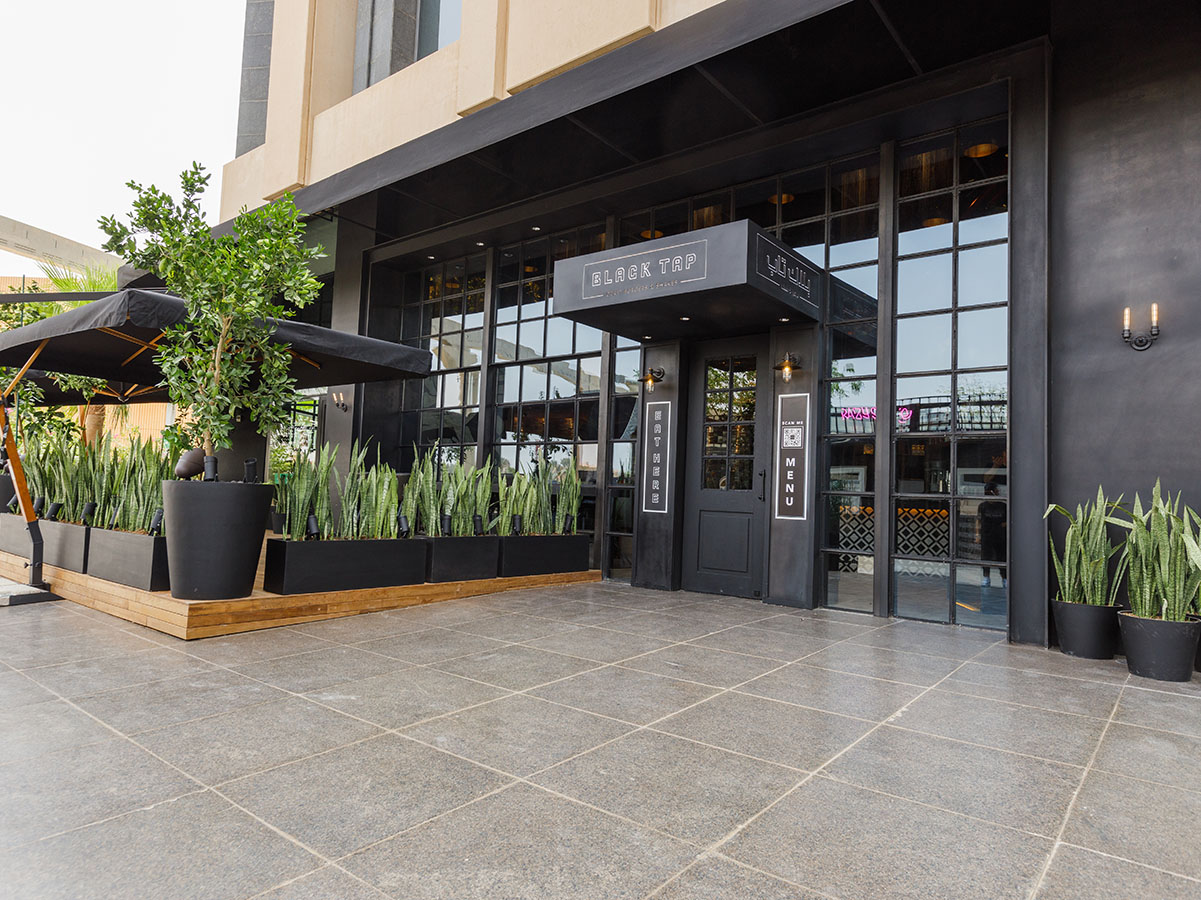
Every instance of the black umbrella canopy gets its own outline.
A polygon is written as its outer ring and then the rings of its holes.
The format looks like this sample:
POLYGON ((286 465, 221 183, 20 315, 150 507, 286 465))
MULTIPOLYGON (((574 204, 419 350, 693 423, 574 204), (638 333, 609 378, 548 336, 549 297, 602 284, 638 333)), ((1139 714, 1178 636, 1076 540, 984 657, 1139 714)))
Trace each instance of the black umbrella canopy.
MULTIPOLYGON (((38 369, 105 379, 110 384, 102 399, 139 402, 168 400, 165 388, 157 387, 162 377, 153 356, 165 329, 187 320, 187 309, 184 300, 157 292, 129 289, 26 326, 0 333, 0 365, 21 369, 45 341, 34 362, 38 369)), ((288 320, 271 320, 273 342, 288 346, 292 354, 291 373, 298 389, 422 377, 429 373, 432 357, 428 351, 288 320)))

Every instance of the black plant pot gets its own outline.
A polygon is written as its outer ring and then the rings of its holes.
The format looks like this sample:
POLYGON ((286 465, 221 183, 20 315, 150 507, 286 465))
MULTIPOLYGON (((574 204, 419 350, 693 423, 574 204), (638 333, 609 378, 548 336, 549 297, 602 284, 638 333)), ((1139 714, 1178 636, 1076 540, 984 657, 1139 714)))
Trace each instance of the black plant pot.
POLYGON ((1191 680, 1201 635, 1201 619, 1193 618, 1183 623, 1141 618, 1123 610, 1118 616, 1129 671, 1136 676, 1165 681, 1182 682, 1191 680))
POLYGON ((91 530, 88 560, 88 574, 101 579, 149 591, 164 591, 170 588, 167 543, 167 537, 97 528, 91 530))
POLYGON ((0 471, 0 510, 6 509, 15 496, 15 488, 10 474, 6 471, 0 471))
POLYGON ((428 539, 429 555, 426 578, 426 582, 440 582, 496 578, 498 573, 500 546, 500 538, 495 535, 461 537, 432 537, 428 539))
POLYGON ((43 542, 43 562, 48 565, 85 574, 88 570, 89 547, 91 527, 42 519, 39 523, 43 542))
POLYGON ((285 534, 286 526, 286 514, 272 510, 271 515, 271 528, 274 534, 285 534))
POLYGON ((31 544, 24 518, 19 515, 3 512, 0 516, 0 550, 27 558, 30 552, 31 544))
POLYGON ((1120 636, 1116 606, 1101 606, 1052 600, 1052 609, 1061 651, 1066 655, 1088 659, 1112 659, 1120 648, 1120 636))
POLYGON ((585 534, 571 535, 505 536, 501 540, 500 576, 507 577, 585 571, 589 568, 589 536, 585 534))
POLYGON ((293 541, 273 538, 267 540, 264 580, 264 589, 275 594, 299 594, 418 584, 424 582, 426 573, 428 541, 422 538, 369 540, 293 541))
POLYGON ((196 600, 219 600, 245 597, 251 593, 264 538, 264 526, 274 490, 273 485, 227 482, 164 481, 163 487, 170 573, 171 596, 179 599, 196 600))

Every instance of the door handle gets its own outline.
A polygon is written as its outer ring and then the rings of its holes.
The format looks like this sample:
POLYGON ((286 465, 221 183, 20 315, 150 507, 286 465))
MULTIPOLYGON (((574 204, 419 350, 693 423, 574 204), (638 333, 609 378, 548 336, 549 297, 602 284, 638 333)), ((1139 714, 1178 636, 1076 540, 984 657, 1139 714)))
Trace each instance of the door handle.
POLYGON ((764 469, 759 471, 760 485, 760 493, 758 499, 761 502, 765 501, 766 497, 766 469, 764 469))

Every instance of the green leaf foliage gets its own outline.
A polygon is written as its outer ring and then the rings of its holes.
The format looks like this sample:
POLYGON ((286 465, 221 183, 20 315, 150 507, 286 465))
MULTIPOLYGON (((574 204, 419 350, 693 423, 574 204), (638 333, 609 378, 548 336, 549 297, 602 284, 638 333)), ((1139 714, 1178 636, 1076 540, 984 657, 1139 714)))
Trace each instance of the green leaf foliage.
POLYGON ((1050 537, 1052 558, 1059 585, 1058 599, 1065 602, 1113 606, 1128 559, 1123 543, 1114 544, 1109 537, 1107 525, 1122 525, 1112 514, 1122 500, 1110 501, 1105 497, 1103 488, 1099 486, 1096 501, 1077 505, 1074 514, 1060 505, 1050 505, 1044 514, 1044 519, 1054 512, 1066 518, 1069 524, 1065 535, 1062 556, 1057 552, 1054 537, 1050 537), (1110 575, 1110 559, 1120 554, 1112 579, 1110 575))
POLYGON ((137 267, 156 272, 188 305, 188 321, 168 329, 155 357, 189 439, 211 456, 219 446, 228 448, 237 410, 246 410, 262 432, 269 434, 287 422, 287 407, 294 394, 294 381, 289 375, 289 348, 269 342, 273 328, 269 320, 289 317, 316 297, 319 286, 309 269, 309 262, 323 253, 304 244, 304 224, 290 194, 254 211, 240 211, 230 234, 214 235, 206 221, 199 204, 210 177, 198 163, 181 174, 181 198, 178 202, 157 187, 128 182, 135 195, 128 221, 103 216, 99 226, 110 237, 104 246, 137 267))
POLYGON ((1150 506, 1145 509, 1136 493, 1132 511, 1118 523, 1128 530, 1126 549, 1128 560, 1128 594, 1132 612, 1140 617, 1184 622, 1188 615, 1198 610, 1198 595, 1201 585, 1201 548, 1196 548, 1197 538, 1192 531, 1192 523, 1197 521, 1197 514, 1188 508, 1181 516, 1180 495, 1163 494, 1158 480, 1153 489, 1150 506))

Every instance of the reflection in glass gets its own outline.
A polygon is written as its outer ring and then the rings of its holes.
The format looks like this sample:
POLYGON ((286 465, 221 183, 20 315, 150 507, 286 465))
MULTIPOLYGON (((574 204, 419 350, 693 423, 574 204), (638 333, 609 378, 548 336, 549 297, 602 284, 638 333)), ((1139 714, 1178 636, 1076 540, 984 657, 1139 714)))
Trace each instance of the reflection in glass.
POLYGON ((521 400, 526 401, 543 400, 547 399, 547 370, 544 363, 537 363, 524 365, 523 368, 521 400))
POLYGON ((732 439, 730 443, 730 453, 737 455, 754 455, 755 431, 754 424, 732 426, 732 439))
POLYGON ((583 357, 578 360, 579 373, 579 389, 581 394, 598 393, 601 387, 601 359, 598 355, 593 357, 583 357))
POLYGON ((1007 617, 1008 570, 988 567, 957 565, 955 581, 955 620, 958 624, 1002 630, 1006 627, 1007 617))
POLYGON ((957 341, 957 367, 963 369, 1006 366, 1007 362, 1008 340, 1008 309, 1003 307, 960 312, 958 316, 957 341))
POLYGON ((899 261, 898 266, 897 313, 911 313, 951 307, 952 291, 952 254, 947 253, 899 261))
POLYGON ((874 474, 875 446, 874 440, 869 438, 841 438, 827 441, 828 465, 826 486, 829 490, 843 492, 872 493, 875 489, 874 474))
MULTIPOLYGON (((781 191, 774 201, 781 209, 781 222, 792 222, 824 215, 826 211, 825 193, 826 183, 826 173, 823 166, 786 176, 781 179, 781 191)), ((824 243, 824 234, 821 243, 824 243)))
POLYGON ((904 202, 899 205, 898 254, 904 255, 951 247, 952 240, 952 194, 948 194, 904 202))
POLYGON ((950 314, 900 319, 896 323, 896 369, 897 373, 930 370, 950 369, 951 364, 951 318, 950 314))
POLYGON ((962 190, 960 194, 960 214, 959 245, 1003 238, 1008 235, 1007 204, 1007 182, 985 185, 979 188, 962 190))
POLYGON ((875 155, 832 164, 830 174, 830 207, 832 213, 877 203, 879 194, 879 164, 875 155))
POLYGON ((841 270, 835 275, 829 276, 829 320, 834 321, 877 317, 878 277, 878 266, 870 265, 849 269, 841 270))
POLYGON ((495 336, 494 359, 498 362, 512 361, 517 359, 517 325, 511 324, 509 325, 498 325, 495 330, 495 336))
POLYGON ((963 251, 959 254, 958 292, 958 306, 966 306, 1008 302, 1008 261, 1007 246, 1002 244, 963 251))
POLYGON ((950 492, 950 443, 946 437, 926 437, 919 439, 897 439, 895 453, 895 489, 897 493, 912 494, 936 493, 943 494, 950 492))
POLYGON ((499 283, 506 284, 519 280, 518 248, 510 248, 501 251, 498 257, 498 271, 497 278, 499 283))
POLYGON ((638 402, 635 396, 620 396, 613 399, 613 411, 611 431, 611 438, 618 440, 632 440, 637 436, 638 414, 638 402))
POLYGON ((613 389, 615 393, 638 393, 640 372, 639 370, 641 354, 638 350, 617 351, 614 355, 613 382, 613 389))
POLYGON ((1003 431, 1007 428, 1008 394, 1008 380, 1006 372, 981 372, 958 375, 956 425, 960 431, 1003 431))
POLYGON ((832 494, 825 497, 825 546, 831 549, 854 550, 873 552, 875 545, 875 513, 872 496, 832 494))
POLYGON ((837 378, 857 376, 870 376, 876 374, 876 349, 877 325, 875 321, 869 321, 832 326, 829 330, 831 364, 829 374, 831 378, 837 378))
POLYGON ((610 500, 609 530, 619 532, 632 532, 634 519, 633 514, 632 495, 627 491, 613 491, 610 500))
POLYGON ((546 356, 558 356, 570 354, 572 350, 573 327, 570 320, 552 316, 546 323, 546 356))
POLYGON ((921 561, 896 559, 894 563, 893 584, 893 598, 895 615, 903 617, 936 622, 949 622, 949 598, 950 564, 921 561))
POLYGON ((773 228, 777 222, 777 183, 774 178, 759 183, 742 187, 735 191, 735 214, 738 219, 748 219, 764 228, 773 228))
POLYGON ((828 430, 832 434, 870 434, 875 432, 876 408, 876 382, 874 377, 861 380, 829 382, 830 401, 828 430))
POLYGON ((826 584, 826 605, 832 607, 867 612, 873 611, 874 558, 870 555, 838 554, 823 554, 826 584))
POLYGON ((706 454, 726 454, 728 445, 728 426, 722 425, 708 425, 704 428, 705 436, 704 446, 706 454))
POLYGON ((874 260, 878 257, 878 237, 879 217, 875 209, 859 212, 830 219, 830 238, 829 267, 834 268, 874 260))
POLYGON ((1008 171, 1008 123, 1004 118, 993 122, 961 128, 959 134, 960 157, 959 162, 959 180, 961 184, 1006 175, 1008 171))
POLYGON ((696 200, 693 202, 692 223, 692 230, 719 225, 729 220, 729 196, 725 193, 696 200))
POLYGON ((598 417, 599 409, 599 399, 581 400, 578 406, 578 414, 577 431, 579 439, 586 441, 595 441, 598 437, 599 421, 598 417))
POLYGON ((717 459, 703 459, 702 476, 702 485, 704 489, 713 490, 727 490, 726 467, 726 459, 722 457, 717 459))
POLYGON ((791 247, 799 254, 820 267, 824 267, 826 263, 826 229, 824 219, 782 229, 781 240, 791 247))
POLYGON ((509 366, 496 369, 496 402, 507 403, 517 402, 520 398, 520 367, 514 366, 509 366))
POLYGON ((753 459, 734 459, 730 461, 729 472, 729 490, 748 491, 753 489, 753 459))
POLYGON ((598 352, 601 348, 602 332, 595 328, 581 324, 576 324, 576 348, 577 352, 598 352))
POLYGON ((757 367, 757 358, 753 356, 746 357, 736 357, 731 360, 731 376, 730 385, 734 390, 752 388, 756 385, 757 367))
POLYGON ((598 443, 581 443, 576 446, 576 466, 582 482, 586 484, 595 484, 597 479, 598 455, 598 443))
MULTIPOLYGON (((682 233, 688 230, 688 203, 680 203, 674 205, 660 208, 654 211, 654 232, 652 236, 656 238, 664 236, 682 233)), ((643 237, 648 237, 644 233, 643 237)))
POLYGON ((578 374, 577 363, 576 359, 569 358, 548 364, 550 371, 550 399, 561 399, 575 396, 578 374))
POLYGON ((611 444, 611 483, 617 485, 634 485, 634 444, 627 442, 621 442, 611 444))
POLYGON ((629 580, 631 576, 634 551, 634 542, 631 536, 610 535, 609 540, 609 574, 611 578, 629 580))
POLYGON ((729 389, 729 359, 718 359, 706 361, 706 389, 711 391, 729 389))
POLYGON ((651 215, 648 211, 622 217, 620 224, 619 242, 621 246, 633 244, 659 236, 654 234, 651 223, 651 215))
POLYGON ((573 440, 575 436, 575 404, 570 402, 555 402, 550 404, 547 437, 552 440, 573 440))
POLYGON ((754 421, 756 412, 755 391, 735 391, 731 395, 730 418, 735 421, 754 421))
POLYGON ((903 146, 899 151, 898 176, 899 195, 904 197, 952 187, 954 182, 954 136, 948 134, 903 146))
POLYGON ((482 292, 467 294, 465 301, 464 327, 469 329, 482 327, 484 318, 484 296, 482 292))
POLYGON ((958 442, 956 451, 957 475, 956 494, 977 497, 991 496, 1003 498, 1008 496, 1007 439, 1003 436, 989 438, 965 439, 958 442))
POLYGON ((705 421, 718 421, 723 422, 729 420, 729 395, 724 392, 707 394, 705 400, 705 421))
POLYGON ((463 373, 458 372, 446 374, 443 378, 443 406, 460 406, 463 402, 463 373))
MULTIPOLYGON (((956 540, 956 554, 959 558, 999 563, 1004 563, 1007 559, 1007 504, 993 493, 997 486, 991 484, 985 489, 990 492, 981 497, 958 501, 958 522, 956 540)), ((1008 576, 1002 567, 1001 578, 1008 576)))

